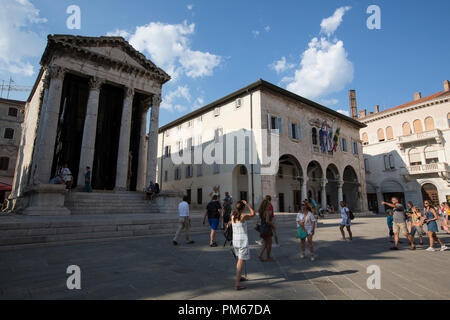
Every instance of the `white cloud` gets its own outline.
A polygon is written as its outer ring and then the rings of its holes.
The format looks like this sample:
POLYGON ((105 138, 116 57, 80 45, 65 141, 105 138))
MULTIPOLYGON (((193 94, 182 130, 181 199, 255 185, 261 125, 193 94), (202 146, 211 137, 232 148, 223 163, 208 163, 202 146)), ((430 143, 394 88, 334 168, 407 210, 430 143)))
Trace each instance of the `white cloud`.
POLYGON ((173 78, 177 78, 181 74, 186 74, 188 77, 195 78, 212 75, 215 68, 221 63, 222 57, 206 52, 192 50, 189 37, 193 35, 195 30, 195 23, 188 24, 185 20, 183 24, 169 24, 158 22, 153 22, 136 28, 135 32, 131 34, 124 30, 118 30, 108 34, 119 35, 126 35, 126 37, 134 48, 139 51, 148 53, 151 60, 170 74, 173 78))
POLYGON ((180 102, 180 101, 189 102, 191 101, 191 96, 189 88, 185 85, 186 86, 178 86, 177 89, 171 91, 166 94, 162 100, 161 104, 161 108, 169 111, 172 112, 175 110, 179 112, 187 111, 187 107, 183 106, 180 102))
POLYGON ((260 35, 260 31, 257 30, 253 30, 252 33, 254 37, 256 37, 260 35))
POLYGON ((320 103, 326 106, 329 105, 336 105, 339 101, 338 99, 332 98, 330 99, 322 99, 321 98, 320 103))
POLYGON ((187 9, 191 11, 192 10, 194 6, 192 4, 188 4, 187 7, 187 9))
POLYGON ((27 58, 39 56, 45 46, 45 38, 30 30, 31 25, 41 24, 47 22, 47 19, 41 18, 39 10, 34 7, 34 5, 27 0, 1 0, 0 21, 0 71, 4 71, 26 76, 32 76, 34 73, 34 69, 30 62, 27 61, 27 58))
POLYGON ((280 60, 276 61, 269 66, 270 68, 274 70, 279 74, 295 67, 295 64, 291 63, 287 63, 286 57, 283 56, 280 60))
POLYGON ((348 117, 350 116, 350 115, 349 111, 345 110, 343 110, 339 109, 338 111, 337 109, 337 112, 342 114, 348 117))
POLYGON ((312 99, 342 90, 347 84, 353 80, 354 68, 352 63, 347 58, 348 55, 344 47, 343 41, 336 39, 330 39, 331 34, 336 30, 342 20, 342 15, 349 9, 345 8, 338 8, 333 16, 322 21, 322 31, 327 33, 328 37, 313 38, 308 45, 308 49, 303 52, 299 67, 295 72, 293 79, 284 77, 283 81, 287 84, 287 89, 305 97, 312 99))
POLYGON ((266 26, 265 28, 264 26, 264 30, 267 32, 268 32, 272 29, 271 28, 270 26, 266 26))
POLYGON ((197 109, 201 107, 203 107, 204 103, 204 99, 202 97, 198 97, 195 101, 193 106, 192 108, 193 110, 197 109))
POLYGON ((340 25, 342 23, 345 12, 351 9, 351 7, 347 6, 345 7, 341 7, 337 9, 336 10, 332 16, 322 20, 321 25, 321 33, 325 33, 329 36, 333 34, 337 29, 340 25))
POLYGON ((126 38, 126 39, 130 37, 130 33, 125 30, 116 29, 116 30, 112 32, 109 32, 105 35, 108 36, 117 36, 121 37, 126 38))

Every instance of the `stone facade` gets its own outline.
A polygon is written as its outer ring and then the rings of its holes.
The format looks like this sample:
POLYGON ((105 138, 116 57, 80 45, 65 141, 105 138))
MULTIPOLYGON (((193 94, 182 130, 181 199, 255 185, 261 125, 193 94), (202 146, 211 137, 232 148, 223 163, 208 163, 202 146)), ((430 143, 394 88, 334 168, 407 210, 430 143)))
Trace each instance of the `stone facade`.
POLYGON ((68 163, 73 175, 75 187, 82 188, 84 184, 84 173, 87 166, 92 167, 92 184, 94 189, 122 191, 127 190, 142 190, 149 182, 143 176, 151 178, 155 176, 156 168, 155 164, 159 107, 162 85, 170 80, 169 76, 133 48, 122 37, 83 37, 64 35, 51 35, 41 61, 42 68, 26 105, 22 139, 19 150, 19 159, 10 200, 11 208, 20 209, 33 205, 29 203, 30 197, 25 196, 31 191, 38 192, 51 190, 38 186, 48 183, 59 171, 63 164, 68 163), (146 118, 151 109, 150 135, 148 141, 150 146, 146 149, 146 118))
MULTIPOLYGON (((179 190, 190 194, 192 206, 204 207, 209 200, 214 186, 220 186, 221 198, 228 190, 235 200, 245 199, 257 206, 266 194, 271 196, 276 211, 297 211, 302 200, 312 197, 325 208, 328 204, 337 208, 339 200, 346 199, 354 211, 366 211, 367 207, 363 161, 358 130, 365 126, 359 122, 262 80, 260 80, 165 126, 159 129, 158 180, 163 189, 179 190), (246 155, 245 161, 225 162, 224 164, 208 165, 207 162, 178 164, 173 155, 185 154, 190 148, 194 153, 199 149, 206 150, 217 141, 230 141, 238 132, 245 132, 250 137, 245 145, 236 145, 232 151, 237 155, 246 155), (263 173, 262 155, 270 143, 265 140, 266 132, 268 137, 275 137, 279 139, 278 157, 274 160, 277 164, 278 173, 267 175, 263 173), (322 152, 319 140, 319 132, 324 122, 335 129, 340 128, 340 142, 335 152, 322 152), (276 122, 280 124, 281 131, 276 132, 270 127, 276 122), (257 161, 252 165, 249 160, 253 155, 257 161), (318 137, 313 139, 313 129, 318 137), (346 148, 341 145, 344 138, 346 148)), ((230 149, 225 148, 222 159, 226 159, 230 149)))
MULTIPOLYGON (((373 113, 359 119, 363 123, 368 126, 360 131, 364 154, 368 197, 370 209, 376 212, 385 212, 385 208, 380 202, 388 200, 393 196, 398 196, 403 203, 411 201, 416 205, 421 206, 426 198, 431 199, 435 204, 450 200, 450 167, 448 162, 450 158, 450 148, 448 144, 450 140, 450 91, 447 80, 444 84, 444 91, 422 98, 420 92, 414 95, 415 100, 400 106, 373 113)), ((379 111, 378 106, 375 111, 379 111)))
MULTIPOLYGON (((2 185, 2 189, 12 185, 17 158, 18 151, 21 139, 21 127, 24 117, 24 110, 25 102, 21 101, 5 99, 0 99, 0 182, 2 185)), ((0 191, 0 208, 4 200, 9 195, 9 191, 0 191)))

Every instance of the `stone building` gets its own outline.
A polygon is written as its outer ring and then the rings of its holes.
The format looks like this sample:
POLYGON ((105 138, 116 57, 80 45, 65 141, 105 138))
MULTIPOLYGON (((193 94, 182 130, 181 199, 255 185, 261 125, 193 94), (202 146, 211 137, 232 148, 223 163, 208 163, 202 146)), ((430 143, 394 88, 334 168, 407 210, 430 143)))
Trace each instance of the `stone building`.
POLYGON ((414 94, 414 100, 401 105, 382 111, 376 106, 375 111, 368 114, 366 110, 360 111, 358 120, 368 126, 360 131, 363 146, 369 206, 373 212, 385 212, 385 208, 380 202, 390 200, 394 196, 398 197, 402 202, 412 201, 415 205, 422 206, 425 199, 432 200, 435 205, 444 201, 450 201, 450 168, 449 164, 450 156, 450 84, 448 80, 444 82, 444 90, 423 98, 420 92, 414 94))
POLYGON ((24 111, 25 101, 20 101, 0 98, 0 206, 9 195, 13 181, 14 174, 21 135, 21 127, 24 117, 24 111))
POLYGON ((49 35, 47 46, 40 62, 42 67, 25 107, 25 117, 17 167, 10 200, 15 208, 29 207, 29 211, 39 211, 38 207, 43 205, 42 195, 48 193, 59 193, 48 183, 66 162, 73 173, 73 184, 75 188, 83 187, 85 166, 92 167, 92 185, 95 190, 135 191, 143 189, 148 182, 155 179, 156 171, 157 134, 162 85, 170 80, 169 76, 135 49, 121 37, 86 37, 66 35, 49 35), (145 151, 147 118, 150 111, 150 127, 147 151, 145 151))
POLYGON ((302 200, 312 197, 325 208, 328 204, 338 208, 338 200, 346 199, 353 211, 367 211, 365 183, 365 175, 359 135, 359 129, 366 126, 358 121, 262 80, 260 80, 184 116, 164 126, 159 129, 158 172, 158 180, 163 189, 182 191, 190 197, 193 206, 204 207, 209 200, 214 187, 219 185, 221 198, 228 190, 235 200, 247 199, 249 203, 258 206, 265 195, 271 195, 275 210, 282 212, 297 211, 302 200), (336 150, 321 147, 321 129, 333 129, 332 138, 336 137, 338 143, 336 150), (271 151, 266 153, 271 156, 276 155, 275 161, 277 169, 271 174, 264 174, 265 165, 264 154, 268 146, 271 151), (208 154, 213 145, 220 146, 213 152, 215 161, 197 160, 195 154, 208 154), (186 157, 181 164, 178 157, 186 157), (225 160, 232 154, 230 161, 225 160), (276 148, 270 148, 276 142, 276 148), (237 142, 240 138, 242 143, 237 142))

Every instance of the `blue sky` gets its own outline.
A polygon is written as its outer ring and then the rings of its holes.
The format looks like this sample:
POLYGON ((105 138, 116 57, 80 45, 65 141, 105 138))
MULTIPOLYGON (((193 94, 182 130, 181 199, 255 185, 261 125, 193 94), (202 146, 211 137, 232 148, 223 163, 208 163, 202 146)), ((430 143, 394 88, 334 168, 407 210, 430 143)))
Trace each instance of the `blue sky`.
MULTIPOLYGON (((39 60, 45 46, 46 35, 55 33, 97 36, 109 34, 121 34, 149 58, 173 75, 174 80, 164 86, 160 126, 165 124, 195 109, 262 78, 337 110, 349 111, 348 89, 357 90, 358 107, 371 109, 378 104, 383 109, 411 101, 414 92, 421 91, 423 96, 441 91, 445 80, 450 78, 448 21, 450 2, 437 0, 431 3, 424 1, 252 1, 185 1, 163 0, 142 1, 97 0, 93 1, 39 0, 0 0, 0 80, 8 80, 10 76, 20 85, 32 85, 39 69, 39 60), (69 30, 66 25, 67 15, 66 10, 69 5, 78 5, 81 10, 81 30, 69 30), (369 30, 366 25, 368 5, 377 4, 381 10, 381 30, 369 30)), ((10 99, 27 99, 27 94, 11 92, 10 99)))

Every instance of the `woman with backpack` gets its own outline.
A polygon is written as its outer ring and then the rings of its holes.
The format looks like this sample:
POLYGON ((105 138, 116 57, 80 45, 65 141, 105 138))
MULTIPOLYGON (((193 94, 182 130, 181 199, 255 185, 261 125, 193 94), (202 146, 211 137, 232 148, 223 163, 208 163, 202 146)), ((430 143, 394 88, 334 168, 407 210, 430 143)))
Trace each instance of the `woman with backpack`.
POLYGON ((273 218, 272 213, 270 209, 270 202, 267 197, 262 201, 258 211, 260 216, 261 223, 260 226, 260 235, 264 242, 263 246, 258 256, 261 261, 273 262, 275 261, 270 255, 272 247, 272 243, 273 231, 276 228, 273 222, 273 218), (263 254, 266 249, 267 251, 267 259, 264 261, 263 254))
POLYGON ((302 253, 300 257, 302 259, 304 259, 306 255, 305 252, 306 242, 307 238, 311 257, 311 261, 315 260, 314 254, 313 241, 313 237, 315 232, 316 220, 312 212, 312 207, 306 202, 302 204, 301 211, 298 213, 296 221, 297 221, 297 236, 301 241, 301 247, 302 253))
POLYGON ((255 213, 245 200, 242 200, 237 203, 233 212, 231 216, 231 221, 228 222, 228 227, 232 224, 233 238, 233 245, 235 254, 237 258, 236 273, 236 290, 242 290, 246 288, 242 286, 241 287, 240 282, 247 279, 242 278, 242 271, 245 261, 250 259, 248 244, 248 237, 247 220, 254 217, 255 213), (241 214, 246 207, 250 210, 250 214, 241 214))
POLYGON ((342 235, 342 240, 346 242, 344 227, 346 227, 347 231, 348 232, 350 241, 352 241, 351 221, 351 216, 352 214, 350 210, 347 206, 345 201, 341 201, 340 203, 341 209, 341 214, 342 220, 339 228, 342 235))

